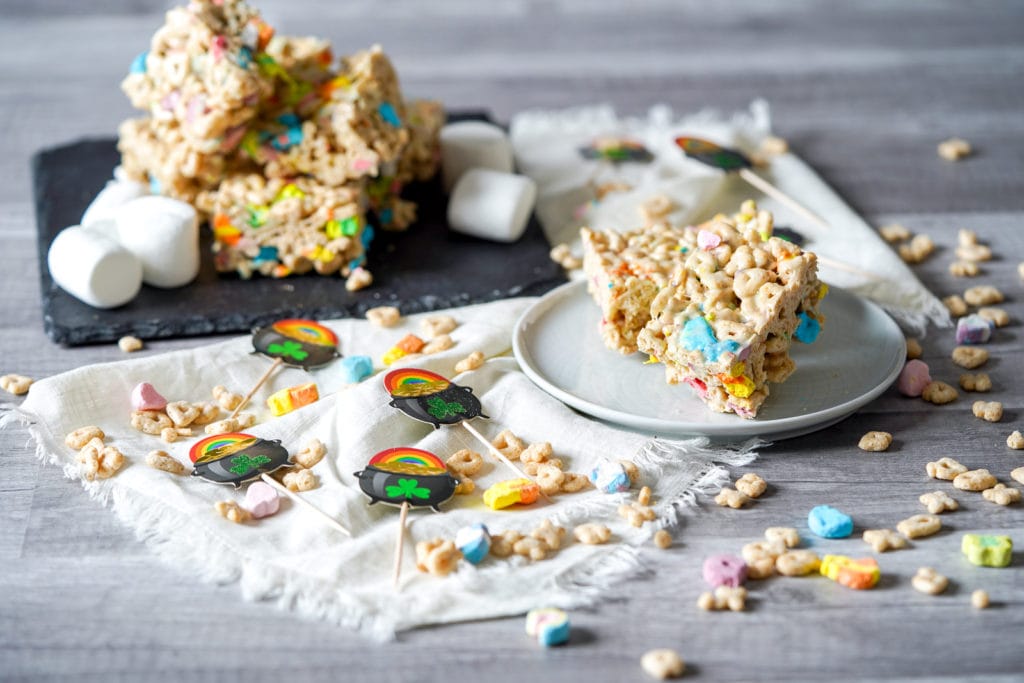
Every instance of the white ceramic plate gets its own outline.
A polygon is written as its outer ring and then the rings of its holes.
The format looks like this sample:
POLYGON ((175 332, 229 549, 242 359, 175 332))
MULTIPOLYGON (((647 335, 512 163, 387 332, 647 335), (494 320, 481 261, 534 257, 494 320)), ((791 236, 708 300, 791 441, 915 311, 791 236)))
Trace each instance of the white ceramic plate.
POLYGON ((513 351, 524 372, 545 391, 579 411, 637 431, 671 437, 699 435, 721 438, 760 436, 774 439, 789 438, 827 427, 849 415, 881 394, 898 376, 905 358, 905 340, 896 323, 874 304, 834 287, 821 304, 827 322, 814 345, 793 344, 790 352, 798 368, 785 383, 771 385, 771 393, 756 418, 748 421, 735 415, 711 412, 685 385, 669 386, 665 381, 661 364, 644 365, 644 354, 622 355, 605 347, 598 331, 601 311, 586 292, 586 282, 576 280, 551 291, 522 314, 513 333, 513 351))

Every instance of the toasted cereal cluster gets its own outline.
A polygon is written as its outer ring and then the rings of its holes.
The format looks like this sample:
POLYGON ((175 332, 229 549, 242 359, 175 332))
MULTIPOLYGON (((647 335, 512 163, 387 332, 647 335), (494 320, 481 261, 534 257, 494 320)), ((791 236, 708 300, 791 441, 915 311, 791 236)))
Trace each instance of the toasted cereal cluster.
POLYGON ((220 419, 223 410, 234 410, 222 406, 233 405, 237 407, 242 400, 241 396, 228 391, 225 387, 218 385, 211 391, 216 401, 192 402, 185 400, 171 401, 161 410, 147 410, 133 411, 130 415, 130 423, 132 427, 143 433, 159 437, 168 444, 194 436, 193 427, 203 427, 206 434, 212 435, 232 432, 252 426, 256 421, 255 414, 242 412, 233 418, 220 419))
POLYGON ((954 511, 959 509, 959 503, 943 491, 934 491, 934 492, 923 494, 919 497, 919 501, 924 504, 931 514, 940 514, 947 511, 954 511))
POLYGON ((405 229, 415 218, 416 206, 400 196, 408 182, 430 179, 438 167, 439 133, 445 117, 437 102, 404 100, 391 62, 378 45, 341 59, 335 66, 329 43, 315 38, 279 37, 244 0, 193 0, 186 6, 172 9, 152 39, 149 50, 137 58, 122 86, 133 105, 148 112, 145 118, 126 121, 119 130, 122 167, 130 178, 149 183, 153 191, 190 202, 213 219, 217 269, 247 277, 256 272, 276 277, 313 271, 323 274, 341 273, 353 291, 373 281, 363 265, 365 249, 374 235, 365 215, 372 212, 374 224, 385 229, 405 229))
POLYGON ((252 519, 251 513, 234 501, 218 501, 214 506, 216 512, 226 519, 237 524, 244 524, 252 519))
POLYGON ((747 592, 745 587, 731 587, 722 585, 715 588, 714 593, 706 592, 701 594, 696 604, 699 608, 706 611, 723 610, 727 609, 735 612, 744 611, 747 592))
POLYGON ((670 649, 657 649, 646 652, 641 659, 641 667, 650 677, 661 680, 680 677, 685 671, 685 663, 675 651, 670 649))
POLYGON ((177 460, 164 451, 156 450, 147 454, 145 462, 149 466, 153 468, 177 475, 183 475, 189 470, 177 460))
POLYGON ((920 592, 932 595, 936 595, 945 591, 948 586, 949 582, 948 578, 940 574, 932 568, 928 567, 923 567, 918 569, 917 573, 912 577, 911 582, 914 589, 920 592))
POLYGON ((978 469, 959 473, 953 479, 953 486, 960 490, 977 492, 992 488, 997 484, 997 478, 986 469, 978 469))
POLYGON ((111 477, 121 469, 125 461, 125 457, 117 447, 105 445, 101 438, 93 438, 81 448, 76 458, 81 476, 85 479, 91 481, 98 479, 106 479, 111 477))
POLYGON ((857 446, 862 450, 874 452, 879 452, 886 451, 892 443, 893 438, 891 434, 887 432, 877 431, 870 431, 863 435, 857 446))
POLYGON ((950 161, 957 161, 972 154, 972 147, 968 141, 954 137, 943 141, 938 145, 937 150, 939 156, 944 159, 950 161))
POLYGON ((528 445, 510 430, 504 430, 491 442, 493 446, 510 460, 520 460, 522 464, 521 470, 539 485, 544 495, 549 496, 561 493, 576 493, 591 487, 590 479, 584 474, 564 471, 564 463, 561 458, 553 457, 554 453, 550 442, 536 442, 528 445))
POLYGON ((920 263, 930 256, 935 251, 935 244, 930 236, 923 234, 917 234, 909 242, 899 245, 897 249, 899 255, 906 263, 915 264, 920 263))
POLYGON ((1020 490, 1012 487, 1008 487, 1004 484, 998 483, 991 488, 983 490, 981 495, 988 501, 1003 506, 1019 503, 1022 495, 1020 490))
POLYGON ((1018 430, 1016 430, 1007 437, 1006 443, 1009 448, 1016 450, 1024 449, 1024 435, 1018 430))
POLYGON ((897 530, 907 538, 911 539, 930 536, 940 531, 942 527, 942 523, 940 518, 933 514, 918 514, 901 521, 897 525, 897 530))
POLYGON ((439 576, 446 576, 456 569, 458 561, 462 556, 453 541, 436 538, 428 541, 422 541, 416 544, 416 566, 419 571, 439 576))
POLYGON ((972 404, 972 411, 974 416, 989 422, 997 422, 1001 420, 1003 415, 1003 408, 1002 403, 993 401, 989 402, 981 401, 977 401, 972 404))
POLYGON ((30 387, 33 382, 31 378, 25 376, 14 374, 0 376, 0 388, 9 393, 16 395, 22 395, 28 392, 30 387))
POLYGON ((980 373, 974 374, 966 373, 959 376, 959 386, 966 391, 980 392, 982 393, 990 391, 992 387, 991 377, 986 373, 980 373))
POLYGON ((865 542, 872 546, 873 551, 877 553, 885 552, 889 550, 897 550, 907 547, 906 539, 898 533, 890 529, 869 529, 864 532, 862 537, 865 542))

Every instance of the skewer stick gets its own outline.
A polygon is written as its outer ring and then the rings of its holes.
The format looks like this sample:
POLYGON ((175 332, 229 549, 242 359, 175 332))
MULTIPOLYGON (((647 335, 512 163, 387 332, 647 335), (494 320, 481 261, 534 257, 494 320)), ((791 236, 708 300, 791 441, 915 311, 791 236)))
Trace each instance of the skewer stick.
POLYGON ((393 584, 396 588, 399 583, 404 545, 404 539, 407 515, 410 505, 406 500, 401 506, 398 535, 395 550, 395 560, 393 578, 393 584))
MULTIPOLYGON (((499 450, 495 447, 477 430, 466 420, 462 420, 461 425, 468 431, 482 444, 486 447, 489 453, 513 471, 520 477, 525 478, 534 483, 539 485, 534 478, 524 472, 515 465, 499 450)), ((541 490, 540 494, 547 502, 551 502, 550 498, 541 490)))
POLYGON ((290 490, 271 477, 266 473, 262 473, 261 479, 276 490, 284 494, 297 504, 317 514, 327 523, 333 528, 351 538, 352 535, 350 531, 325 512, 311 503, 299 494, 290 490))
POLYGON ((252 397, 269 378, 274 371, 283 363, 283 359, 278 356, 262 376, 258 379, 256 383, 248 393, 231 413, 229 419, 235 418, 241 410, 245 407, 252 397))
POLYGON ((748 168, 740 168, 738 172, 739 176, 748 183, 765 194, 775 199, 820 227, 828 230, 830 226, 825 220, 790 196, 786 194, 770 183, 759 176, 748 168))
POLYGON ((840 270, 856 274, 874 281, 883 281, 887 279, 874 273, 864 270, 852 265, 826 257, 816 253, 817 260, 824 265, 840 270))

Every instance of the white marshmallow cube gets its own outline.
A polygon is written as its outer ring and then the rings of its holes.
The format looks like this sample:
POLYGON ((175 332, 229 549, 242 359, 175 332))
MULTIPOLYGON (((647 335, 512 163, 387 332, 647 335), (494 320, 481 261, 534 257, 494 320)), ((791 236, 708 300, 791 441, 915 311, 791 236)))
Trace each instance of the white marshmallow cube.
POLYGON ((451 229, 464 234, 500 242, 514 242, 523 234, 533 209, 537 193, 536 183, 528 177, 481 168, 473 168, 461 176, 450 197, 448 208, 448 221, 451 229))
POLYGON ((51 244, 48 254, 48 266, 52 279, 69 294, 89 305, 98 308, 112 308, 127 303, 137 295, 142 285, 142 264, 136 256, 108 236, 99 231, 78 226, 71 226, 61 231, 51 244))
POLYGON ((115 215, 120 243, 139 258, 143 268, 143 280, 146 284, 162 288, 171 288, 185 286, 197 276, 200 265, 199 236, 199 225, 197 213, 190 204, 164 196, 152 195, 134 199, 118 209, 115 215))
POLYGON ((132 200, 149 194, 149 188, 144 184, 129 180, 114 180, 108 182, 86 209, 81 219, 80 226, 88 227, 102 220, 112 220, 117 209, 132 200))
POLYGON ((445 125, 440 132, 440 138, 443 184, 446 192, 450 192, 462 175, 471 168, 485 168, 510 174, 514 167, 512 147, 507 133, 501 127, 482 121, 463 121, 445 125))

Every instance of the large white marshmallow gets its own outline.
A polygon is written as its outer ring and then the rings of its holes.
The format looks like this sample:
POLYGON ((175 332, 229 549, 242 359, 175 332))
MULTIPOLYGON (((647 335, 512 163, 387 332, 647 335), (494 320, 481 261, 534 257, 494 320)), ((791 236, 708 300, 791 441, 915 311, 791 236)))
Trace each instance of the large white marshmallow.
POLYGON ((91 306, 98 308, 112 308, 126 303, 137 295, 142 285, 142 264, 136 256, 101 231, 77 226, 71 226, 61 231, 50 245, 47 261, 52 279, 63 289, 76 298, 91 306))
POLYGON ((484 168, 507 173, 512 172, 514 167, 512 147, 508 135, 501 127, 482 121, 463 121, 445 125, 440 132, 443 183, 446 192, 450 192, 462 175, 471 168, 484 168))
POLYGON ((143 281, 147 284, 162 288, 182 287, 192 281, 198 274, 200 263, 198 217, 195 210, 190 204, 164 196, 152 195, 134 199, 118 209, 115 215, 120 243, 139 258, 143 267, 143 281))
POLYGON ((479 168, 474 168, 463 174, 450 196, 448 208, 448 221, 451 229, 464 234, 500 242, 513 242, 523 234, 533 209, 537 193, 536 183, 528 177, 479 168))
POLYGON ((86 228, 102 220, 113 219, 115 212, 123 205, 135 199, 149 194, 149 188, 144 184, 129 180, 112 180, 107 183, 86 209, 81 219, 80 225, 86 228))

